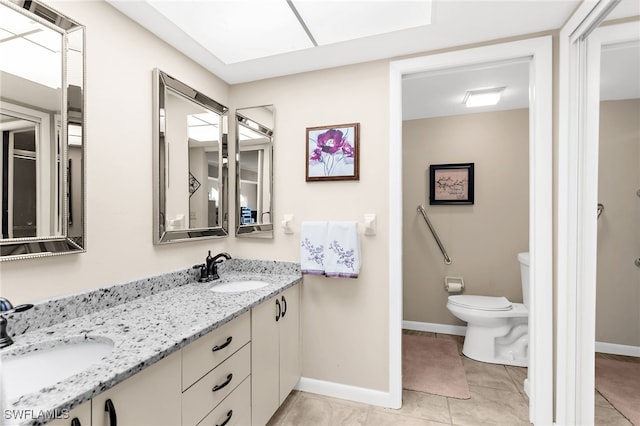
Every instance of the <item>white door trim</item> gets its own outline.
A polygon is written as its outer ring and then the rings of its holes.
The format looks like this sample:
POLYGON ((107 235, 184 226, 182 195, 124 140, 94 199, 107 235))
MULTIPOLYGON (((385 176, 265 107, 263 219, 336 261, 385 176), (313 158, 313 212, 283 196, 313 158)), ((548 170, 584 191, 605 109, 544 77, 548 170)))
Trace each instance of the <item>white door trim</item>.
POLYGON ((560 32, 560 48, 558 180, 557 200, 558 204, 557 282, 557 316, 556 423, 561 424, 594 424, 594 375, 597 236, 597 219, 599 112, 600 56, 602 45, 638 39, 638 22, 598 28, 599 24, 617 4, 618 0, 604 0, 594 3, 583 3, 560 32))
POLYGON ((524 58, 530 58, 530 98, 529 187, 530 201, 529 248, 531 255, 530 275, 531 282, 529 327, 530 339, 529 356, 530 420, 537 424, 551 424, 553 419, 552 328, 552 233, 552 40, 549 36, 390 62, 390 91, 389 198, 389 374, 390 398, 395 409, 402 404, 401 330, 402 324, 402 104, 402 76, 408 74, 524 58))

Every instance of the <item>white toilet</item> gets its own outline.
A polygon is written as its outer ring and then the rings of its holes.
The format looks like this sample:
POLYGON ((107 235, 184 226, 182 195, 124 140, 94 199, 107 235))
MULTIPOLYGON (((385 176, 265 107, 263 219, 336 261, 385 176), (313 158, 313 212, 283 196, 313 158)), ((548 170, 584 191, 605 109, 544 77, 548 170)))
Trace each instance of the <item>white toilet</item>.
POLYGON ((523 296, 523 303, 513 303, 504 297, 495 297, 471 295, 456 295, 448 297, 447 307, 452 314, 467 323, 463 352, 467 357, 484 362, 527 367, 528 353, 529 259, 529 253, 519 253, 517 257, 520 264, 523 296))

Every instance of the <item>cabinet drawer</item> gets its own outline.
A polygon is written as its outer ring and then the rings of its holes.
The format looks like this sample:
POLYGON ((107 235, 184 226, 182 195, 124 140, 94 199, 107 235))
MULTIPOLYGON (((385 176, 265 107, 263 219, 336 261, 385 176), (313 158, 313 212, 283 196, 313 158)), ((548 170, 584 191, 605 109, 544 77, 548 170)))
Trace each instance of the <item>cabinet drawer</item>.
POLYGON ((221 425, 228 420, 225 426, 245 426, 251 423, 251 398, 250 378, 246 378, 241 384, 208 415, 197 425, 204 426, 221 425))
POLYGON ((186 426, 195 425, 214 408, 241 383, 249 376, 250 372, 251 344, 247 343, 244 347, 205 376, 188 389, 182 395, 182 425, 186 426))
POLYGON ((182 390, 184 391, 190 386, 247 343, 250 339, 250 313, 249 312, 216 329, 182 349, 182 369, 183 373, 182 384, 182 390))

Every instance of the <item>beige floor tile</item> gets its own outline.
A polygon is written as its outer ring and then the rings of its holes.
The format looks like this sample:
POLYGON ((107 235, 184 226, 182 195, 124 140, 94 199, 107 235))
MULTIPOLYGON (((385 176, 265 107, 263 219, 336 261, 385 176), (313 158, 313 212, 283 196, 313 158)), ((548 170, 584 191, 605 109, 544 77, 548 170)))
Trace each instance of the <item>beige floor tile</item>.
MULTIPOLYGON (((398 410, 384 408, 308 393, 294 391, 285 401, 282 407, 275 413, 267 426, 336 426, 345 425, 382 426, 423 425, 430 426, 451 425, 462 426, 495 425, 528 425, 528 400, 523 388, 524 380, 527 376, 527 368, 478 362, 463 356, 462 359, 471 393, 470 400, 463 400, 407 390, 403 390, 403 407, 398 410)), ((612 406, 599 392, 595 391, 595 425, 631 426, 630 422, 612 406)), ((407 334, 421 334, 433 337, 455 340, 461 350, 464 341, 463 337, 416 331, 402 330, 407 334)), ((640 358, 624 357, 596 353, 596 357, 615 359, 631 362, 640 362, 640 358)))
POLYGON ((595 397, 594 395, 595 402, 595 406, 598 407, 598 406, 608 408, 614 408, 605 397, 596 390, 595 391, 595 397))
POLYGON ((524 382, 527 377, 527 367, 505 366, 507 372, 513 381, 518 391, 528 400, 528 396, 526 394, 524 390, 524 382))
POLYGON ((287 412, 277 425, 280 426, 297 426, 301 425, 310 426, 365 426, 366 422, 369 406, 362 404, 357 404, 345 403, 337 399, 320 397, 310 394, 304 393, 300 393, 293 403, 288 408, 287 412))
POLYGON ((473 385, 497 389, 509 390, 514 392, 518 392, 518 389, 512 379, 509 375, 504 365, 485 363, 473 360, 464 356, 462 359, 467 379, 469 385, 473 385))
POLYGON ((300 392, 293 390, 288 396, 280 407, 272 417, 267 424, 267 426, 279 426, 286 415, 290 410, 292 405, 294 404, 300 393, 300 392))
POLYGON ((467 400, 458 400, 451 398, 448 399, 452 421, 453 425, 467 426, 490 425, 529 425, 528 418, 528 405, 520 393, 516 391, 510 391, 474 386, 470 386, 471 395, 471 399, 467 400))
POLYGON ((422 418, 412 417, 390 412, 372 409, 369 413, 366 424, 369 426, 437 426, 448 425, 451 423, 441 423, 428 420, 422 418))
POLYGON ((625 426, 634 426, 623 415, 613 408, 609 408, 602 406, 596 405, 595 410, 595 425, 602 425, 625 426))
POLYGON ((442 396, 407 390, 403 390, 403 399, 401 409, 391 409, 379 407, 377 409, 388 413, 419 418, 423 419, 447 424, 451 423, 447 398, 442 396))

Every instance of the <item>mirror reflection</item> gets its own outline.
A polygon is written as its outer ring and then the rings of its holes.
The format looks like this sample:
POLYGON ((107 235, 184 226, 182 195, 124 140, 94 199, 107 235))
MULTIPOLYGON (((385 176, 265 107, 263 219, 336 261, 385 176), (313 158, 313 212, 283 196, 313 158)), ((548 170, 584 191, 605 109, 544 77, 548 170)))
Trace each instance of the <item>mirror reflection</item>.
POLYGON ((2 133, 0 198, 2 202, 1 241, 1 261, 84 251, 84 146, 82 133, 84 102, 84 28, 46 6, 34 1, 17 0, 10 2, 2 0, 0 4, 0 113, 0 129, 2 133))
POLYGON ((236 208, 237 216, 236 237, 252 237, 273 238, 272 184, 273 170, 273 144, 274 110, 273 105, 236 109, 236 208))
POLYGON ((159 244, 200 238, 221 237, 227 235, 226 183, 228 167, 226 116, 227 108, 157 69, 154 74, 157 81, 157 114, 154 126, 156 138, 154 145, 156 184, 155 244, 159 244))

